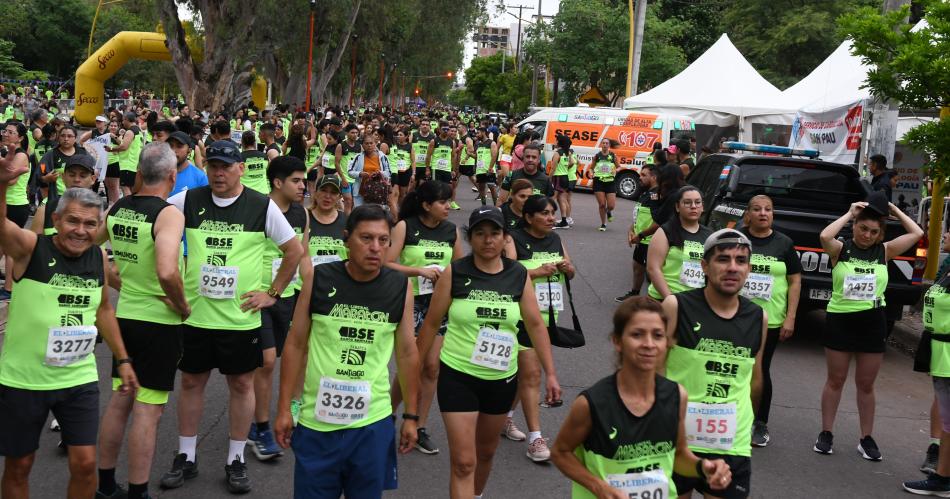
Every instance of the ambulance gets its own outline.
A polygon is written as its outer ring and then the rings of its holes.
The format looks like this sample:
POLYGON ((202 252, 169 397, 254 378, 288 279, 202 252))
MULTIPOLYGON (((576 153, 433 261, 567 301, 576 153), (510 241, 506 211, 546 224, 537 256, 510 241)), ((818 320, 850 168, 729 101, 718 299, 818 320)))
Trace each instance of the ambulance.
POLYGON ((620 165, 615 181, 618 196, 635 200, 640 194, 639 171, 653 149, 654 143, 659 142, 666 148, 672 141, 695 136, 695 124, 691 118, 684 116, 665 115, 602 107, 568 107, 564 108, 543 108, 517 124, 519 130, 531 129, 539 134, 543 143, 544 158, 549 161, 557 147, 556 135, 567 135, 571 140, 573 149, 578 161, 578 188, 591 190, 593 184, 591 168, 592 159, 599 150, 599 143, 603 137, 611 139, 611 151, 616 154, 620 165))

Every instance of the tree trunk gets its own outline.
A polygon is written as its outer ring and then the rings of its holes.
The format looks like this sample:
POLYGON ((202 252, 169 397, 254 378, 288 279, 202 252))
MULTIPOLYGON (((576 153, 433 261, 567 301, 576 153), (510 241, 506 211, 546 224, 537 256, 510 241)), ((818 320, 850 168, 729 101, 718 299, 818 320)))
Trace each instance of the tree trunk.
POLYGON ((324 51, 321 58, 320 64, 316 66, 319 70, 319 79, 315 78, 312 88, 313 93, 312 99, 317 102, 324 100, 324 94, 329 83, 338 69, 344 54, 347 53, 347 49, 350 38, 362 4, 362 0, 356 0, 352 9, 348 25, 341 36, 329 64, 326 64, 329 50, 324 51))

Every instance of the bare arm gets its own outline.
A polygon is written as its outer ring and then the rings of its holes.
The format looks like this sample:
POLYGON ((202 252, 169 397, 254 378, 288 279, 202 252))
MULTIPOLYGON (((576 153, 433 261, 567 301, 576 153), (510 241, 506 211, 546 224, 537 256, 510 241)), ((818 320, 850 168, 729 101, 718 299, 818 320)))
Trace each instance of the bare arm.
POLYGON ((293 424, 290 407, 294 389, 306 367, 306 357, 311 328, 310 305, 313 281, 313 272, 301 276, 303 280, 301 291, 294 312, 289 333, 282 354, 277 412, 275 419, 275 436, 278 444, 285 448, 290 447, 290 440, 293 424))
MULTIPOLYGON (((96 313, 96 325, 98 332, 113 353, 116 359, 127 359, 128 355, 121 336, 114 309, 111 303, 109 295, 109 278, 107 272, 104 276, 105 281, 99 306, 96 313)), ((138 382, 132 367, 128 364, 122 364, 117 367, 122 383, 120 390, 124 392, 135 391, 138 387, 138 382)), ((104 250, 100 249, 105 269, 109 263, 104 250)))
MULTIPOLYGON (((417 399, 420 373, 419 355, 414 335, 413 306, 414 301, 412 284, 407 281, 407 290, 402 317, 396 332, 395 344, 397 375, 403 396, 404 409, 408 413, 418 415, 417 399)), ((400 453, 405 454, 411 451, 417 438, 417 421, 404 419, 401 427, 399 445, 400 453)))
POLYGON ((434 341, 435 335, 441 326, 442 318, 445 317, 452 302, 451 293, 451 280, 452 268, 450 264, 443 272, 439 279, 436 283, 428 311, 419 330, 417 340, 417 345, 420 358, 425 358, 434 341))
POLYGON ((128 150, 131 145, 133 139, 135 134, 130 130, 126 130, 123 135, 123 137, 119 145, 116 146, 109 149, 108 148, 109 152, 120 152, 128 150))
POLYGON ((561 389, 557 380, 547 325, 543 322, 534 292, 533 286, 530 278, 526 277, 524 288, 519 304, 523 323, 546 375, 546 400, 549 404, 561 399, 561 389))
POLYGON ((160 212, 156 220, 154 229, 155 235, 155 248, 156 270, 159 283, 172 309, 186 318, 190 315, 191 309, 184 292, 183 280, 179 265, 179 253, 184 226, 184 215, 176 207, 168 206, 160 212))
POLYGON ((568 478, 586 488, 599 498, 626 498, 626 494, 613 488, 604 480, 593 475, 574 453, 576 449, 582 445, 589 435, 592 429, 591 413, 588 400, 583 396, 579 396, 572 404, 568 415, 560 429, 551 450, 551 460, 562 474, 568 478))
POLYGON ((387 259, 386 266, 400 272, 409 277, 415 277, 423 275, 422 268, 411 267, 399 263, 400 257, 405 244, 406 226, 406 222, 403 220, 396 224, 392 231, 390 245, 387 251, 387 259))
POLYGON ((794 332, 794 328, 798 305, 800 300, 801 286, 801 273, 787 275, 786 279, 788 283, 787 296, 787 306, 786 317, 780 331, 780 339, 783 341, 791 337, 794 332))
POLYGON ((884 242, 886 259, 890 260, 897 256, 901 255, 911 248, 923 237, 924 233, 920 226, 894 205, 889 203, 890 214, 899 219, 906 233, 890 241, 884 242))
MULTIPOLYGON (((14 156, 12 148, 7 147, 7 157, 0 159, 0 238, 4 252, 15 260, 23 259, 31 254, 37 241, 37 234, 19 227, 7 218, 7 192, 10 181, 15 180, 20 176, 29 172, 29 168, 19 153, 14 156)), ((37 214, 43 211, 38 209, 37 214)), ((12 272, 7 270, 8 275, 12 272)))
POLYGON ((849 222, 865 207, 867 206, 867 202, 857 202, 852 204, 848 212, 843 215, 823 229, 820 234, 820 240, 823 250, 828 254, 831 261, 836 262, 843 244, 842 242, 836 239, 837 235, 844 227, 849 222))
MULTIPOLYGON (((676 344, 676 331, 678 320, 678 302, 675 295, 668 295, 661 303, 664 313, 668 319, 666 333, 670 350, 676 344)), ((662 358, 662 363, 658 365, 657 372, 660 374, 665 374, 666 358, 662 358)))
POLYGON ((662 271, 662 267, 666 259, 669 252, 669 244, 664 230, 661 228, 654 234, 648 247, 647 264, 647 272, 651 282, 662 298, 668 297, 671 293, 662 271))

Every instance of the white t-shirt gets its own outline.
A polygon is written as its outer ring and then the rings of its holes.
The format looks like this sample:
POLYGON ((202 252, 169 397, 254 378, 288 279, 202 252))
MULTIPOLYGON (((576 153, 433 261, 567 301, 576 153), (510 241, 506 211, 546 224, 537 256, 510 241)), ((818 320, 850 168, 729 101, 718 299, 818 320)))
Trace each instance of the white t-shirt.
MULTIPOLYGON (((274 242, 279 247, 296 236, 295 232, 277 205, 269 199, 265 225, 265 235, 274 242)), ((173 205, 184 213, 185 198, 188 191, 183 191, 167 199, 167 202, 173 205)), ((220 198, 212 193, 212 199, 215 205, 223 208, 229 206, 235 202, 239 196, 231 198, 220 198)))

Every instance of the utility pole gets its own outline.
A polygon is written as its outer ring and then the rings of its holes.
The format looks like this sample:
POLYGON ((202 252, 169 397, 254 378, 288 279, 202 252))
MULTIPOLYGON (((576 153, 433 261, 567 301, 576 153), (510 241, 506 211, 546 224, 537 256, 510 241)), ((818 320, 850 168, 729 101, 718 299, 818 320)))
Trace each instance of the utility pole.
POLYGON ((628 94, 629 97, 638 94, 638 82, 644 34, 645 26, 645 20, 648 0, 636 0, 637 7, 633 41, 633 57, 628 94))
MULTIPOLYGON (((539 72, 540 61, 534 61, 534 65, 532 81, 531 94, 531 98, 530 102, 532 107, 536 106, 537 100, 537 84, 539 72)), ((538 0, 538 10, 537 15, 538 19, 537 24, 539 27, 543 22, 543 17, 541 9, 542 0, 538 0)))
POLYGON ((518 9, 518 33, 516 51, 515 58, 516 68, 516 72, 520 72, 521 66, 520 54, 522 35, 522 30, 523 10, 533 10, 533 8, 529 6, 521 5, 516 6, 505 6, 518 9))

